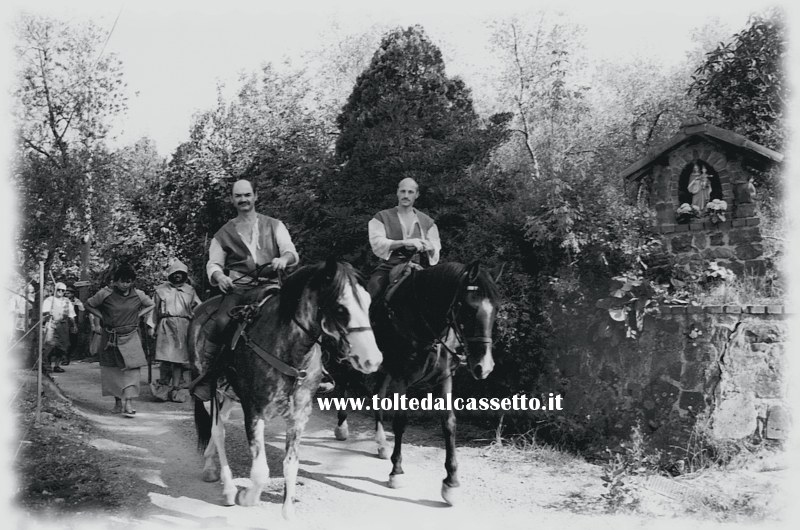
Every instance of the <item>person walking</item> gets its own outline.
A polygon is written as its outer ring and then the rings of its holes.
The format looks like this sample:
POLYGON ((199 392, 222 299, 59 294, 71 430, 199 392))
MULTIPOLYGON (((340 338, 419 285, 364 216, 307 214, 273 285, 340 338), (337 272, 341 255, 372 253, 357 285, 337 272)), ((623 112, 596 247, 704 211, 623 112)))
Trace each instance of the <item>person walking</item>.
POLYGON ((70 333, 76 329, 75 320, 75 313, 73 305, 65 295, 66 285, 58 281, 55 285, 54 293, 43 301, 42 310, 43 316, 47 320, 43 352, 44 359, 48 361, 51 372, 63 373, 64 369, 58 364, 66 358, 70 343, 70 333))
POLYGON ((190 323, 193 316, 193 311, 201 302, 193 286, 188 283, 188 268, 180 260, 174 259, 167 271, 167 281, 157 287, 154 294, 155 309, 151 314, 149 333, 156 338, 155 360, 160 362, 160 379, 152 385, 154 395, 177 402, 182 402, 188 399, 188 387, 190 383, 189 356, 187 344, 190 323))
POLYGON ((136 412, 133 406, 133 400, 139 396, 139 388, 141 376, 140 370, 147 362, 139 333, 139 320, 153 310, 154 304, 153 300, 140 290, 132 287, 137 275, 130 265, 122 263, 113 273, 111 286, 104 287, 89 299, 86 304, 87 311, 99 319, 103 329, 100 357, 102 395, 115 397, 114 413, 123 413, 126 417, 133 418, 136 412))

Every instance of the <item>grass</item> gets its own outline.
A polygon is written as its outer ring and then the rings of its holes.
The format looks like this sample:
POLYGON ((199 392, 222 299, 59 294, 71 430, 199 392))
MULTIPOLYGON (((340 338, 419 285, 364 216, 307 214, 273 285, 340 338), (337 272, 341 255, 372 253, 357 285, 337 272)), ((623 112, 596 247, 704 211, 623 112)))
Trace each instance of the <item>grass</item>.
POLYGON ((19 388, 12 405, 18 419, 19 447, 12 465, 17 476, 17 486, 13 500, 22 510, 38 516, 93 511, 112 511, 121 506, 126 492, 119 486, 129 479, 89 443, 93 435, 93 425, 73 409, 70 403, 58 397, 49 385, 43 386, 40 421, 35 422, 36 398, 37 386, 34 373, 27 370, 18 370, 16 379, 19 388))

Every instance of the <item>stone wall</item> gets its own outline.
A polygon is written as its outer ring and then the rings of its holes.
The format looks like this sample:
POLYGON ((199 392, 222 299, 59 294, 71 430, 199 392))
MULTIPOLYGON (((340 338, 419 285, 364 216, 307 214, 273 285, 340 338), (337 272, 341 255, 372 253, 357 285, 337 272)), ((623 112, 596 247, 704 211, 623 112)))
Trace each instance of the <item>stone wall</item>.
POLYGON ((642 334, 638 339, 599 340, 593 343, 588 337, 575 338, 572 344, 565 344, 556 361, 564 389, 564 405, 566 414, 591 420, 601 416, 609 435, 625 438, 629 435, 631 426, 638 418, 652 436, 661 440, 665 448, 674 445, 687 437, 686 425, 702 412, 710 415, 714 438, 722 439, 739 439, 756 436, 783 440, 787 428, 784 398, 786 385, 785 370, 787 323, 782 306, 710 306, 706 307, 662 307, 658 317, 646 317, 642 334))
POLYGON ((747 218, 737 218, 716 224, 707 222, 678 225, 672 224, 654 227, 654 230, 662 235, 663 249, 672 257, 672 261, 678 265, 695 264, 694 270, 703 270, 705 262, 714 260, 730 269, 740 277, 744 272, 753 275, 764 275, 766 271, 766 261, 762 258, 763 252, 762 238, 759 226, 760 220, 757 216, 747 218))

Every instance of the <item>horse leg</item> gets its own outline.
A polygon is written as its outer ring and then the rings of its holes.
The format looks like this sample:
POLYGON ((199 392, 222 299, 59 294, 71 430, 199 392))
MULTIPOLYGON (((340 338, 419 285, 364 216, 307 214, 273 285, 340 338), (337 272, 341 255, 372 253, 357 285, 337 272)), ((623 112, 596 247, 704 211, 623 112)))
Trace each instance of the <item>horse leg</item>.
MULTIPOLYGON (((379 407, 374 411, 375 419, 375 441, 377 445, 377 456, 381 459, 388 459, 389 455, 383 424, 383 412, 379 407)), ((378 395, 379 400, 385 397, 390 379, 387 373, 379 388, 378 395)))
MULTIPOLYGON (((335 439, 341 441, 347 440, 349 436, 349 427, 347 421, 347 417, 348 415, 345 407, 337 412, 337 425, 334 431, 335 439)), ((342 398, 346 400, 348 395, 349 381, 349 377, 346 377, 343 385, 342 398)))
MULTIPOLYGON (((391 460, 393 465, 388 484, 389 488, 399 488, 404 486, 402 463, 402 456, 401 452, 403 436, 407 422, 407 415, 405 411, 394 411, 393 423, 394 439, 394 448, 391 456, 391 460)), ((405 394, 405 388, 402 388, 400 393, 405 394)))
MULTIPOLYGON (((214 422, 212 428, 212 436, 213 444, 219 455, 220 467, 220 473, 217 479, 221 479, 223 487, 223 505, 228 506, 234 506, 237 492, 237 488, 234 483, 225 448, 225 423, 236 404, 235 401, 224 397, 219 406, 218 422, 216 413, 214 416, 214 422)), ((213 457, 214 448, 212 447, 210 455, 213 457)), ((210 448, 212 444, 208 444, 210 448)))
MULTIPOLYGON (((209 439, 203 454, 204 462, 202 476, 202 480, 206 482, 216 482, 220 480, 219 470, 214 459, 216 452, 216 440, 215 433, 216 425, 213 407, 210 407, 196 400, 195 407, 203 407, 204 413, 210 424, 209 439)), ((199 421, 196 419, 196 423, 199 421)))
MULTIPOLYGON (((445 443, 446 456, 445 457, 445 467, 447 474, 446 478, 442 482, 441 494, 444 500, 450 505, 454 505, 455 489, 460 486, 457 476, 457 463, 455 447, 456 421, 454 410, 450 410, 445 412, 442 418, 442 427, 445 443)), ((452 374, 447 368, 442 384, 442 395, 446 400, 447 394, 452 394, 452 374)))
POLYGON ((250 477, 251 481, 250 487, 240 492, 236 495, 236 503, 242 506, 252 506, 259 502, 261 493, 269 478, 269 470, 266 457, 264 441, 264 432, 265 422, 263 416, 259 415, 256 420, 252 411, 248 411, 249 407, 245 409, 245 429, 249 444, 252 461, 250 477))
POLYGON ((284 497, 282 512, 284 519, 289 520, 293 519, 295 514, 294 504, 294 499, 296 495, 296 482, 298 473, 299 461, 299 457, 298 450, 301 436, 310 413, 310 407, 307 407, 299 413, 299 417, 291 418, 287 421, 285 456, 283 463, 283 468, 285 480, 284 497))

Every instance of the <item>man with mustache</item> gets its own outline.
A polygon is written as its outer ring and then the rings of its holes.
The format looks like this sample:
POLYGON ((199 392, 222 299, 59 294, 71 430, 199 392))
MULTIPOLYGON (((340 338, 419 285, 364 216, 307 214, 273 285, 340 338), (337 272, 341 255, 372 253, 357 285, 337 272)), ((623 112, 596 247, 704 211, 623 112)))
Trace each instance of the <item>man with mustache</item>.
MULTIPOLYGON (((251 183, 246 180, 239 180, 234 183, 231 196, 232 202, 237 211, 237 216, 218 230, 211 241, 206 271, 211 284, 218 287, 224 295, 218 309, 204 326, 204 352, 197 352, 198 356, 207 360, 212 360, 221 349, 221 334, 230 321, 229 311, 234 307, 241 304, 245 294, 241 292, 262 284, 266 277, 259 272, 269 264, 276 272, 298 263, 299 257, 286 227, 283 222, 255 211, 256 194, 251 183)), ((200 399, 206 400, 210 399, 209 377, 205 377, 194 386, 193 394, 200 399)), ((277 283, 274 272, 267 280, 277 283)))
POLYGON ((393 267, 401 263, 410 261, 421 267, 431 266, 438 263, 441 249, 439 231, 433 219, 412 207, 419 196, 419 186, 413 178, 405 178, 399 182, 397 192, 398 206, 380 211, 368 222, 369 241, 373 252, 381 261, 372 274, 368 284, 368 291, 374 300, 383 293, 389 281, 389 274, 393 267))

